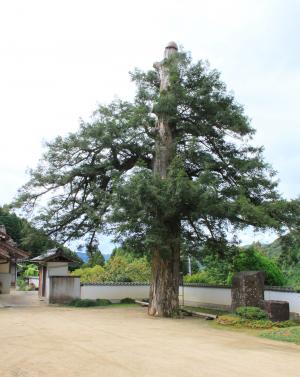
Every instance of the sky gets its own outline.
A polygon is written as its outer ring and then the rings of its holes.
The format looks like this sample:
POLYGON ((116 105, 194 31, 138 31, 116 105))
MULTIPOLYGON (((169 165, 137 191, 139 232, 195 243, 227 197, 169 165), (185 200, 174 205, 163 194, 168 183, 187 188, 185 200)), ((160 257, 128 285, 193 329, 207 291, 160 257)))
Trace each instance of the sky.
MULTIPOLYGON (((194 60, 208 60, 212 68, 218 69, 229 90, 233 92, 238 102, 244 105, 246 114, 251 118, 253 127, 257 130, 253 143, 265 147, 265 158, 278 173, 279 190, 285 198, 294 198, 300 195, 300 177, 299 173, 300 109, 299 89, 300 85, 300 1, 296 0, 225 0, 146 1, 124 0, 96 1, 56 0, 46 1, 36 0, 0 1, 0 178, 0 205, 10 202, 28 178, 26 171, 35 166, 42 153, 45 141, 77 130, 80 118, 87 119, 100 103, 108 103, 115 98, 131 99, 135 92, 128 73, 136 67, 151 70, 153 62, 162 60, 164 47, 172 39, 191 53, 194 60)), ((249 234, 244 237, 245 242, 259 240, 261 235, 249 234)), ((108 238, 102 238, 103 248, 109 250, 112 246, 108 238)))

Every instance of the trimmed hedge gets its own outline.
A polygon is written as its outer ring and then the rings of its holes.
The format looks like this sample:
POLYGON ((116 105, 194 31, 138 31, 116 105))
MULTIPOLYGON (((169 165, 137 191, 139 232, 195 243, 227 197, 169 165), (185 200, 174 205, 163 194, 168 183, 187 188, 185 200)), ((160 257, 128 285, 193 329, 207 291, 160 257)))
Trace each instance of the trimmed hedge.
POLYGON ((135 303, 135 300, 131 298, 127 297, 128 298, 124 298, 120 300, 120 303, 125 304, 131 304, 135 303))
POLYGON ((88 299, 75 299, 68 305, 75 307, 92 307, 103 306, 107 306, 112 304, 110 300, 104 299, 98 299, 94 300, 88 299))

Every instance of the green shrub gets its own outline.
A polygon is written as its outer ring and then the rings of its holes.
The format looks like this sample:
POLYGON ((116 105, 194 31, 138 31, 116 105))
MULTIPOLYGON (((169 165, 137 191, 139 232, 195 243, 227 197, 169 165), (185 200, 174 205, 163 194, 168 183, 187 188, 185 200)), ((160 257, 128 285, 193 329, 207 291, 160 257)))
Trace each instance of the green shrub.
POLYGON ((97 304, 95 300, 85 299, 74 299, 70 304, 70 306, 79 307, 86 307, 97 306, 97 304))
POLYGON ((135 300, 131 298, 124 298, 120 300, 120 303, 125 304, 130 304, 135 303, 135 300))
POLYGON ((113 303, 108 299, 96 299, 97 306, 105 306, 110 305, 113 303))
POLYGON ((267 313, 263 310, 257 307, 253 307, 249 306, 247 307, 241 307, 237 308, 235 312, 236 312, 237 315, 244 319, 255 320, 263 320, 268 318, 268 317, 267 313))
POLYGON ((111 304, 111 301, 106 299, 98 299, 94 300, 90 299, 75 299, 69 304, 70 306, 79 307, 91 307, 102 306, 106 306, 111 304))

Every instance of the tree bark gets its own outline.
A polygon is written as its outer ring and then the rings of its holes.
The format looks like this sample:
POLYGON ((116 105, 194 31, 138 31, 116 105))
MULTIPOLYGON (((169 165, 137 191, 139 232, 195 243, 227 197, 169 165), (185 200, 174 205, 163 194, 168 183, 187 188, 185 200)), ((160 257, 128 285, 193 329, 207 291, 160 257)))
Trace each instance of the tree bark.
POLYGON ((149 315, 155 316, 168 317, 172 316, 178 309, 179 305, 179 301, 178 297, 179 293, 180 273, 180 242, 176 231, 174 228, 173 238, 170 244, 168 242, 169 252, 163 252, 158 248, 153 252, 152 259, 152 278, 150 290, 150 297, 148 311, 149 315))
MULTIPOLYGON (((178 296, 179 292, 180 262, 180 220, 172 219, 171 224, 166 224, 165 227, 169 236, 165 241, 164 249, 163 253, 159 246, 153 251, 152 260, 152 279, 150 291, 150 299, 148 313, 153 316, 171 316, 177 310, 179 305, 178 296)), ((162 179, 166 179, 169 167, 173 159, 175 150, 173 132, 172 128, 168 121, 168 117, 161 113, 157 120, 157 134, 155 148, 155 154, 153 170, 154 174, 162 179)), ((160 78, 160 92, 167 92, 169 88, 169 73, 164 60, 154 65, 158 71, 160 78)), ((173 43, 169 43, 165 50, 165 59, 177 52, 177 46, 173 43)))

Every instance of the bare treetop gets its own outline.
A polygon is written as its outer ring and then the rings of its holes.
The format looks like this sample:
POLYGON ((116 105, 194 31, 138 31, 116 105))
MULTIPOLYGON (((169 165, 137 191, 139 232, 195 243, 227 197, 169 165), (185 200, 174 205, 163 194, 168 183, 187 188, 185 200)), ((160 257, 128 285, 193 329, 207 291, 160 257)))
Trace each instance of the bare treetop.
POLYGON ((178 47, 176 43, 174 41, 170 41, 167 45, 165 49, 164 57, 167 58, 172 54, 178 51, 178 47))

